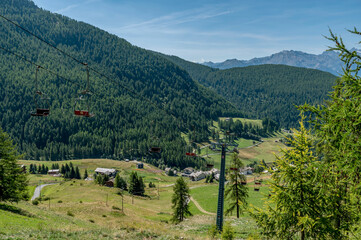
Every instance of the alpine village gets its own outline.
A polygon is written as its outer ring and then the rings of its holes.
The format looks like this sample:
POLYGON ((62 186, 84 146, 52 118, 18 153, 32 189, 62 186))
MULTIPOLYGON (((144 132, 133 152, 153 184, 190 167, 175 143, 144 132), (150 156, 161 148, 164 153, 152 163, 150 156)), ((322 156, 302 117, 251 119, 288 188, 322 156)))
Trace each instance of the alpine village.
MULTIPOLYGON (((306 54, 295 51, 283 51, 266 58, 259 58, 257 63, 243 61, 244 66, 231 65, 232 61, 221 63, 195 63, 179 57, 137 47, 123 38, 84 22, 40 8, 31 0, 0 0, 0 239, 278 239, 361 239, 361 79, 359 75, 361 54, 330 28, 326 38, 330 45, 322 55, 313 55, 314 67, 269 62, 277 57, 299 57, 299 62, 306 61, 306 54)), ((346 33, 360 39, 361 33, 354 27, 346 33)))

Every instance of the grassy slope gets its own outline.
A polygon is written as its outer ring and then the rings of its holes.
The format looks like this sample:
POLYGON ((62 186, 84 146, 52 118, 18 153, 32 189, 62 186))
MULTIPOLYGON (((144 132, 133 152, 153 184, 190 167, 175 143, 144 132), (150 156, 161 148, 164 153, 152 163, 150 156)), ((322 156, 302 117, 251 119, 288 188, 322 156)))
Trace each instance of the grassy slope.
MULTIPOLYGON (((285 135, 282 133, 278 133, 268 138, 262 138, 263 142, 257 146, 251 147, 254 141, 252 140, 240 138, 235 141, 238 145, 240 158, 242 159, 245 165, 252 163, 255 161, 259 162, 263 160, 267 163, 275 161, 276 158, 275 155, 281 155, 281 149, 287 148, 284 144, 279 141, 285 135)), ((213 151, 208 148, 203 148, 200 155, 204 157, 209 163, 213 163, 215 167, 219 169, 221 160, 221 151, 213 151)), ((239 120, 245 123, 261 126, 262 122, 261 120, 257 120, 242 118, 233 118, 234 121, 239 120)), ((213 128, 220 133, 220 137, 223 138, 223 134, 220 130, 217 122, 213 120, 213 125, 209 128, 213 128)), ((226 161, 226 165, 227 167, 230 161, 226 161)), ((222 117, 221 120, 225 120, 225 117, 222 117)))
MULTIPOLYGON (((0 224, 3 236, 16 236, 20 238, 31 238, 36 235, 33 239, 43 238, 47 239, 49 234, 57 234, 63 231, 68 234, 70 239, 82 239, 87 237, 89 232, 95 235, 107 236, 111 239, 117 236, 121 239, 144 239, 148 234, 158 236, 167 236, 171 239, 177 236, 183 236, 184 232, 173 229, 173 225, 168 224, 171 217, 171 196, 173 192, 171 184, 175 182, 176 178, 166 176, 160 173, 158 169, 146 164, 144 170, 136 170, 136 164, 132 162, 116 161, 98 159, 72 161, 74 165, 84 170, 86 167, 91 174, 96 167, 113 167, 119 169, 125 177, 132 171, 137 171, 139 175, 143 176, 146 183, 152 181, 160 184, 160 199, 157 198, 157 189, 146 189, 146 193, 150 198, 140 197, 132 197, 124 192, 124 214, 119 210, 122 206, 121 196, 118 194, 119 190, 96 185, 91 181, 78 180, 64 181, 60 179, 42 175, 29 175, 30 185, 29 189, 34 190, 34 186, 40 183, 53 182, 57 179, 58 184, 45 187, 42 191, 42 196, 51 198, 35 207, 27 202, 22 202, 17 206, 34 216, 33 218, 0 210, 0 224)), ((24 160, 20 162, 28 165, 35 162, 24 160)), ((52 165, 51 162, 36 162, 38 164, 52 165)), ((58 161, 60 165, 70 161, 58 161)))
MULTIPOLYGON (((71 161, 76 166, 80 168, 82 173, 86 168, 91 175, 96 167, 113 167, 118 169, 124 177, 128 176, 131 171, 137 171, 139 175, 143 176, 146 183, 150 181, 160 185, 160 197, 158 201, 157 188, 146 189, 146 194, 150 197, 131 197, 128 193, 124 192, 124 215, 121 210, 122 200, 118 189, 105 187, 96 185, 91 181, 78 180, 64 181, 60 178, 41 175, 29 175, 30 183, 29 189, 33 190, 38 183, 57 182, 57 184, 45 187, 42 191, 42 196, 51 198, 35 206, 26 201, 14 206, 24 210, 26 214, 20 214, 5 210, 0 207, 0 238, 14 236, 21 239, 36 239, 59 238, 63 237, 69 239, 112 239, 116 238, 123 239, 142 239, 148 236, 166 236, 170 239, 181 237, 196 239, 203 239, 207 237, 207 232, 210 226, 215 223, 215 216, 206 215, 200 212, 191 201, 190 208, 194 216, 189 218, 181 224, 175 225, 170 223, 172 211, 171 206, 171 197, 173 193, 172 185, 177 178, 166 176, 156 168, 146 164, 144 170, 137 170, 134 162, 115 161, 104 159, 84 159, 71 161)), ((218 184, 205 185, 204 180, 199 182, 187 182, 191 188, 191 194, 206 211, 215 212, 217 200, 218 184)), ((225 221, 231 221, 235 228, 238 237, 246 237, 257 232, 255 223, 246 213, 239 221, 233 217, 227 217, 225 221)), ((262 193, 267 191, 266 187, 262 188, 260 193, 252 191, 252 186, 250 185, 250 196, 249 201, 250 205, 261 206, 263 202, 262 193)), ((27 165, 33 163, 51 166, 52 162, 43 162, 22 160, 21 163, 27 165)), ((59 161, 60 165, 70 161, 59 161)))

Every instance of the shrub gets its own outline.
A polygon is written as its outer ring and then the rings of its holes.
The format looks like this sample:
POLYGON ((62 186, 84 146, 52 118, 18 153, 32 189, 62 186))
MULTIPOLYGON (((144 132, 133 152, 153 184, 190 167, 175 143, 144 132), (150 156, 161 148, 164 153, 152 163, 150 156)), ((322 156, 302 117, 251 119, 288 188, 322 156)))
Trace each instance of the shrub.
POLYGON ((94 223, 95 221, 91 219, 89 219, 89 222, 94 223))
POLYGON ((121 210, 119 207, 113 206, 112 205, 112 209, 115 210, 121 210))
POLYGON ((233 240, 235 236, 234 235, 234 231, 232 227, 229 223, 226 223, 223 228, 222 234, 221 235, 221 239, 224 240, 233 240))
POLYGON ((208 234, 211 240, 212 239, 217 239, 219 234, 220 234, 220 233, 216 225, 212 225, 210 229, 208 230, 208 234))
POLYGON ((67 210, 67 215, 73 217, 74 217, 74 214, 72 212, 68 211, 67 210))
POLYGON ((62 203, 62 200, 58 200, 58 203, 62 203))
POLYGON ((39 203, 38 199, 34 199, 32 202, 33 205, 38 205, 39 203))

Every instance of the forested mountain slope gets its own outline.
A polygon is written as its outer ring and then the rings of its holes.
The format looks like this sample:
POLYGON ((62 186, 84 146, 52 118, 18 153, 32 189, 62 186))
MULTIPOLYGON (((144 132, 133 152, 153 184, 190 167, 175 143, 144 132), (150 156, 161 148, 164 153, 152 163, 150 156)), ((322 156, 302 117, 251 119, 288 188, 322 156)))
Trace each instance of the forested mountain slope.
POLYGON ((99 76, 94 71, 90 71, 90 89, 93 93, 91 107, 96 116, 91 119, 73 116, 74 101, 80 91, 85 89, 86 75, 84 66, 64 55, 6 21, 0 18, 0 46, 10 50, 68 79, 66 81, 40 68, 38 76, 39 88, 35 89, 34 75, 36 67, 0 49, 0 125, 13 138, 24 158, 54 160, 78 158, 103 157, 117 158, 146 156, 150 162, 182 167, 202 165, 202 163, 185 157, 185 142, 180 136, 181 131, 186 133, 193 129, 197 131, 196 137, 200 140, 209 134, 207 125, 210 120, 222 115, 240 115, 239 111, 221 97, 192 80, 188 73, 164 58, 151 52, 132 45, 123 39, 87 24, 40 9, 29 0, 1 0, 2 14, 64 51, 84 62, 97 71, 109 76, 111 80, 99 76), (33 96, 36 89, 46 93, 50 98, 50 115, 46 117, 31 117, 30 113, 35 107, 33 96), (160 146, 163 150, 161 155, 147 155, 150 146, 160 146), (121 85, 131 90, 124 89, 121 85))
POLYGON ((216 91, 216 92, 230 101, 243 112, 254 118, 262 118, 267 117, 279 122, 282 127, 293 127, 297 126, 298 112, 294 105, 298 105, 306 103, 315 104, 320 103, 327 98, 337 77, 329 73, 317 70, 281 65, 266 65, 252 66, 240 68, 234 68, 223 70, 216 69, 189 62, 174 56, 170 56, 162 55, 187 71, 191 75, 193 79, 206 86, 216 91))

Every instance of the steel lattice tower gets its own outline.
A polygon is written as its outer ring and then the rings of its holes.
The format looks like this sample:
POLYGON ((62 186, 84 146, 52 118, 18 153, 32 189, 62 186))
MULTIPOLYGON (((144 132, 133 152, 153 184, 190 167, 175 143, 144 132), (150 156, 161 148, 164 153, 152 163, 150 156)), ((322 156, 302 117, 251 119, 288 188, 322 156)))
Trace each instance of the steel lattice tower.
POLYGON ((223 218, 224 198, 224 192, 225 172, 225 167, 226 147, 226 143, 222 144, 221 164, 221 167, 219 181, 219 191, 218 196, 217 215, 216 224, 219 231, 222 231, 223 223, 223 218))

